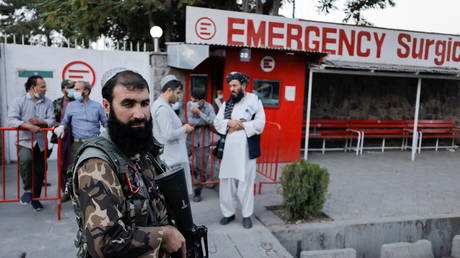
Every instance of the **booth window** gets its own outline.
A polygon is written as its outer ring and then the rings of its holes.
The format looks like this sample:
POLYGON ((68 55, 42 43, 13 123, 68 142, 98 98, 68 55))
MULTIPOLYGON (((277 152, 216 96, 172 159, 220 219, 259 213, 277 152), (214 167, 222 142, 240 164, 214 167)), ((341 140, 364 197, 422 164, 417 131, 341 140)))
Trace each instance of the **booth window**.
POLYGON ((190 93, 189 93, 191 96, 191 92, 192 92, 197 89, 202 91, 206 94, 204 95, 207 96, 207 91, 208 75, 204 74, 194 74, 190 75, 190 93))
POLYGON ((275 107, 279 105, 279 100, 280 82, 275 80, 268 80, 254 79, 253 82, 253 93, 257 95, 262 102, 263 106, 275 107))

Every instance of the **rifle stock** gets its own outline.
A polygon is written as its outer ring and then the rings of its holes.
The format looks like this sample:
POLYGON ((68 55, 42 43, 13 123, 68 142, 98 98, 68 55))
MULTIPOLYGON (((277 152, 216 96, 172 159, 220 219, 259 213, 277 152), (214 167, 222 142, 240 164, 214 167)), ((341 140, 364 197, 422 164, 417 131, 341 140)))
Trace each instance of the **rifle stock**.
MULTIPOLYGON (((168 212, 172 219, 172 222, 182 234, 186 240, 187 254, 187 258, 205 258, 209 257, 208 251, 207 228, 203 225, 194 225, 185 179, 184 168, 179 167, 166 171, 166 165, 156 158, 154 160, 154 165, 157 170, 163 172, 156 177, 155 181, 159 188, 165 199, 168 212)), ((176 253, 171 255, 174 257, 180 257, 180 253, 176 253)))

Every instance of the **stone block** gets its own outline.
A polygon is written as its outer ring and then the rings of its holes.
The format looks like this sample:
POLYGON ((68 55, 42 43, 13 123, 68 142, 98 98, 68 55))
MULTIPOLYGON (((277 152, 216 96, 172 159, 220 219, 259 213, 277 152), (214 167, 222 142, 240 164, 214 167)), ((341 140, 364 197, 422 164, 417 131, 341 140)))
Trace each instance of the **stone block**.
POLYGON ((351 248, 347 248, 345 249, 338 249, 324 250, 306 251, 302 251, 301 254, 301 258, 356 258, 357 254, 355 250, 351 248))
POLYGON ((451 256, 455 258, 460 258, 460 235, 457 235, 453 238, 452 243, 451 256))
POLYGON ((399 243, 384 244, 381 248, 381 253, 380 258, 434 258, 431 242, 427 240, 420 240, 414 243, 401 242, 399 243))

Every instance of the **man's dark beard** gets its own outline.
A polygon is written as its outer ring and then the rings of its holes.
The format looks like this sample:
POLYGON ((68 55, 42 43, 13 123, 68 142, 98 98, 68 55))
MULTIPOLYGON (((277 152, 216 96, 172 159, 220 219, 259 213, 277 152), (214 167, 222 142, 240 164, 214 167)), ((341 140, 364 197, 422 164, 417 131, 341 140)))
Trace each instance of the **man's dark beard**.
POLYGON ((238 94, 236 96, 232 94, 231 98, 230 99, 233 103, 237 103, 244 97, 244 93, 243 89, 240 89, 238 92, 238 94))
POLYGON ((108 120, 108 132, 111 139, 126 156, 131 157, 138 153, 142 154, 150 151, 153 145, 152 119, 147 120, 143 119, 137 119, 131 120, 127 123, 124 123, 118 120, 112 108, 108 120), (132 125, 141 123, 144 122, 144 127, 139 127, 133 128, 132 125))

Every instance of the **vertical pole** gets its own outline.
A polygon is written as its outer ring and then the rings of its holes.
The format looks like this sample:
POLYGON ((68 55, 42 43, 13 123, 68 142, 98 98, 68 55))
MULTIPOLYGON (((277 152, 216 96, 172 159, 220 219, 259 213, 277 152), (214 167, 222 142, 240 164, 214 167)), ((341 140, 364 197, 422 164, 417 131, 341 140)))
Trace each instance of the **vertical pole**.
POLYGON ((293 20, 295 17, 295 0, 293 0, 293 4, 292 15, 293 20))
POLYGON ((159 38, 154 38, 154 52, 159 52, 159 38))
POLYGON ((0 129, 1 135, 1 140, 2 138, 1 145, 1 158, 2 164, 1 162, 2 172, 2 200, 5 200, 6 198, 6 173, 5 154, 5 139, 4 132, 6 132, 2 129, 1 131, 0 129))
POLYGON ((60 220, 61 218, 61 210, 62 206, 61 197, 61 190, 60 188, 62 183, 61 180, 61 172, 62 162, 60 153, 62 152, 62 138, 58 137, 57 158, 58 183, 57 190, 58 199, 57 200, 57 219, 60 220))
POLYGON ((412 145, 412 149, 411 160, 414 161, 415 161, 415 156, 417 148, 418 124, 419 112, 420 103, 421 85, 422 79, 420 78, 418 78, 417 90, 416 97, 416 101, 414 119, 413 132, 412 145))
MULTIPOLYGON (((16 175, 17 199, 19 202, 20 198, 20 175, 19 177, 20 171, 19 165, 20 163, 20 157, 19 153, 20 149, 19 145, 17 145, 16 148, 17 166, 16 164, 16 175)), ((16 129, 16 142, 19 143, 19 129, 16 129)))
POLYGON ((306 117, 305 140, 304 155, 304 159, 307 160, 308 160, 308 156, 309 136, 309 132, 311 107, 312 89, 312 82, 313 72, 311 68, 309 68, 308 88, 307 105, 306 117))

